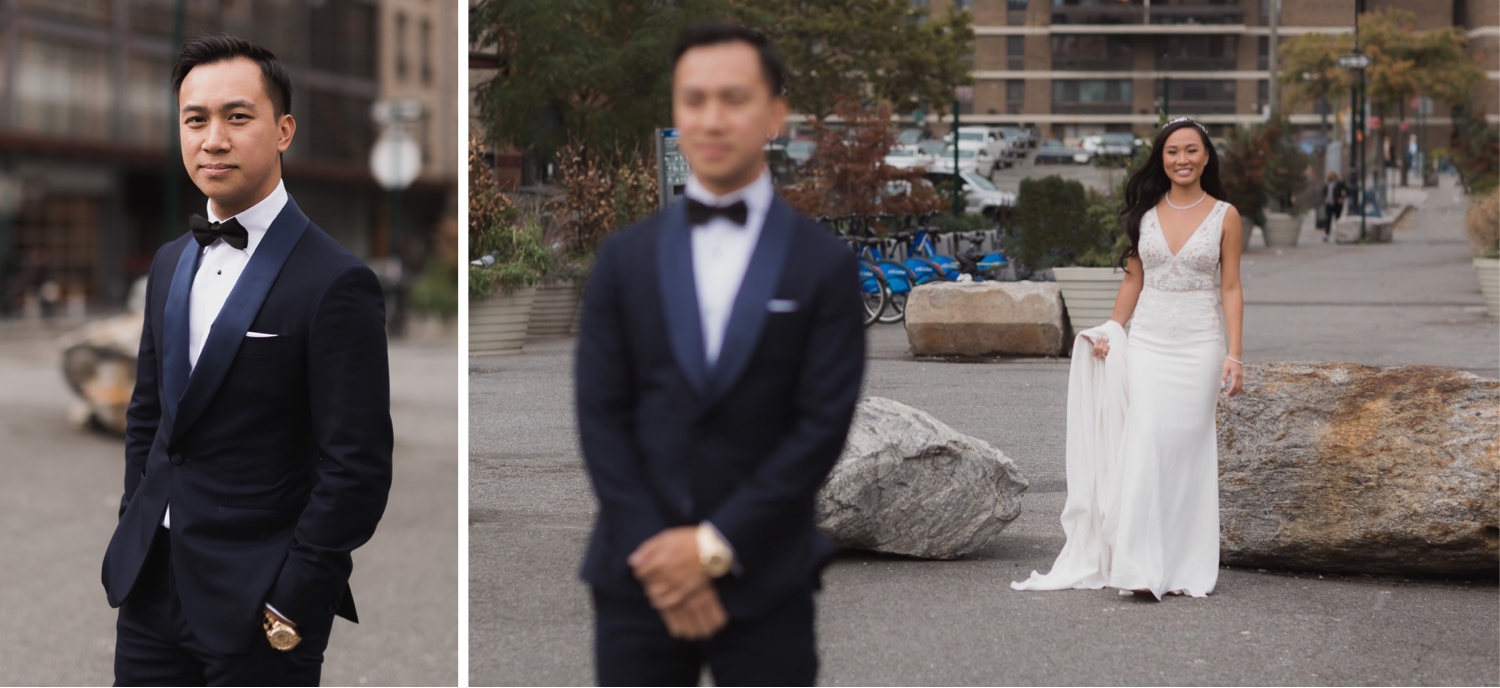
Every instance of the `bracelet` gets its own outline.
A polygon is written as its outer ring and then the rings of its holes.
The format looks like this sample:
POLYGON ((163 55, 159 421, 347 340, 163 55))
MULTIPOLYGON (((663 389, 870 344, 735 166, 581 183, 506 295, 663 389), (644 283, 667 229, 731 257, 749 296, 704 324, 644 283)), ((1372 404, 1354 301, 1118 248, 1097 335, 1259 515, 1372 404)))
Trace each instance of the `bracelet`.
POLYGON ((1226 356, 1227 359, 1243 366, 1244 365, 1242 361, 1231 356, 1226 356))

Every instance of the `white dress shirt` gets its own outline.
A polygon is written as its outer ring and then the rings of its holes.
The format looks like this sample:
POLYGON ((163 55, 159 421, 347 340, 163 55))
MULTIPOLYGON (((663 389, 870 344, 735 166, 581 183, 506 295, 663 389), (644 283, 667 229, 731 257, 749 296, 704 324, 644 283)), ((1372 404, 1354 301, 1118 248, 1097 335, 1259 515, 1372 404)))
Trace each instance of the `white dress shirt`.
POLYGON ((694 177, 690 177, 685 188, 686 196, 703 204, 725 206, 744 200, 748 210, 745 226, 740 226, 719 215, 704 224, 693 226, 691 236, 694 278, 703 337, 706 364, 712 368, 718 360, 733 307, 755 248, 774 194, 769 171, 764 169, 760 176, 747 186, 723 196, 717 196, 708 190, 694 177))
MULTIPOLYGON (((234 216, 249 234, 246 249, 236 249, 219 239, 209 246, 201 248, 202 257, 194 277, 189 297, 189 357, 190 369, 195 367, 213 324, 248 262, 272 223, 285 206, 288 196, 283 183, 279 182, 273 192, 250 208, 234 216)), ((210 201, 206 216, 210 222, 219 222, 230 218, 218 218, 210 201)), ((170 504, 161 524, 170 529, 170 504)))
MULTIPOLYGON (((722 196, 717 196, 708 190, 693 176, 688 179, 684 194, 697 202, 723 207, 742 200, 747 206, 746 222, 742 227, 719 215, 706 223, 692 226, 691 237, 694 278, 707 367, 713 368, 719 357, 732 311, 764 224, 774 193, 769 170, 763 170, 759 177, 745 187, 722 196)), ((729 550, 734 573, 739 574, 742 570, 733 546, 711 522, 703 521, 729 550)))

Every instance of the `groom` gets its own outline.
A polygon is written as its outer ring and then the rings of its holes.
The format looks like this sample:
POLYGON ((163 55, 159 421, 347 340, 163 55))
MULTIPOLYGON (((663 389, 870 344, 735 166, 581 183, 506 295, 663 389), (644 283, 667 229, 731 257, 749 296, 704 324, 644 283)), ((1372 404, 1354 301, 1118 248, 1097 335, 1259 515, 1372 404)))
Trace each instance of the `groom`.
POLYGON ((385 507, 392 471, 392 434, 382 294, 373 272, 307 219, 282 185, 280 155, 290 146, 297 126, 289 111, 292 86, 286 70, 268 50, 224 34, 184 44, 173 73, 183 164, 207 200, 206 217, 193 215, 183 236, 161 248, 151 265, 136 384, 128 410, 124 481, 119 522, 105 554, 102 576, 109 603, 119 608, 115 661, 116 685, 317 685, 334 615, 357 620, 349 585, 352 551, 370 539, 385 507))
POLYGON ((812 685, 817 675, 813 593, 832 547, 814 525, 814 497, 842 450, 860 391, 865 351, 856 263, 852 252, 793 210, 773 192, 762 148, 785 118, 784 68, 762 34, 733 24, 697 24, 683 32, 673 56, 673 118, 692 173, 685 200, 605 241, 587 285, 576 359, 576 399, 582 451, 599 503, 598 517, 581 569, 596 602, 596 676, 603 685, 696 685, 705 664, 717 685, 812 685))

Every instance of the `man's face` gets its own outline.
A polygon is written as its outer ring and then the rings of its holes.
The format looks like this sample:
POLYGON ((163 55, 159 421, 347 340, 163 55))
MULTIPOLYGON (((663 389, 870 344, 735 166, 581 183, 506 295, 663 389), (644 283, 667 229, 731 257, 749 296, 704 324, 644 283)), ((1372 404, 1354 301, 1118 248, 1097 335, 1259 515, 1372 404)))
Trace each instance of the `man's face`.
POLYGON ((779 130, 787 111, 785 100, 772 94, 761 67, 758 51, 745 42, 727 42, 688 49, 678 61, 673 77, 673 119, 679 134, 680 148, 693 172, 710 191, 723 194, 744 186, 760 174, 765 164, 763 148, 768 138, 779 130))
POLYGON ((277 117, 259 66, 248 59, 236 58, 218 63, 195 66, 184 78, 179 94, 179 132, 184 165, 196 185, 213 202, 215 213, 222 217, 236 215, 269 195, 280 179, 279 155, 289 147, 295 131, 295 122, 289 114, 277 117))

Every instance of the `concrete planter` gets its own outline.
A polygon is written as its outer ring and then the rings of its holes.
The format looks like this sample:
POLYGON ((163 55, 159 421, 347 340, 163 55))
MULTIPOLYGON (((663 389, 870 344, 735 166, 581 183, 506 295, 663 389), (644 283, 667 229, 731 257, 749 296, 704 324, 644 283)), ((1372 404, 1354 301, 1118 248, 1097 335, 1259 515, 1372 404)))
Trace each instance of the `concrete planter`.
POLYGON ((1297 245, 1301 230, 1302 220, 1301 216, 1275 212, 1266 212, 1266 224, 1263 228, 1263 239, 1267 248, 1289 248, 1297 245))
POLYGON ((511 294, 495 296, 469 303, 469 356, 504 355, 521 353, 527 335, 532 309, 536 301, 537 289, 533 287, 519 290, 511 294))
POLYGON ((1494 258, 1474 258, 1473 262, 1475 271, 1480 285, 1480 289, 1484 297, 1488 314, 1492 317, 1500 317, 1500 259, 1494 258))
POLYGON ((1057 283, 1061 287, 1065 308, 1074 334, 1103 323, 1109 319, 1112 314, 1119 288, 1126 271, 1114 268, 1090 267, 1059 267, 1052 270, 1057 283))
POLYGON ((536 297, 531 313, 527 334, 527 338, 558 337, 568 336, 571 332, 577 316, 581 291, 572 280, 546 284, 537 288, 536 297))

